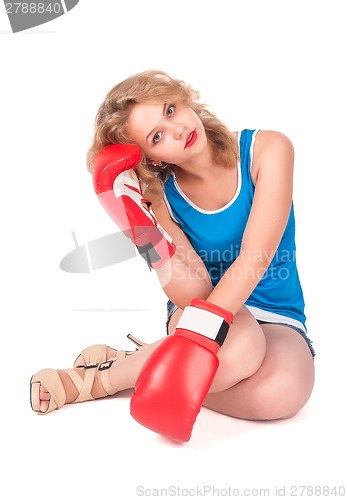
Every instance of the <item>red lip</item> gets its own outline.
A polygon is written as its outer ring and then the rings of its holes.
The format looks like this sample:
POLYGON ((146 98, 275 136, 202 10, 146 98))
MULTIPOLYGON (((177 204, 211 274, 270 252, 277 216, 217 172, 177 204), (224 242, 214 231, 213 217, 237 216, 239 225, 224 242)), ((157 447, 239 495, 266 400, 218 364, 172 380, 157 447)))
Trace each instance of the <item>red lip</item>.
POLYGON ((185 145, 185 149, 191 147, 195 142, 197 138, 197 133, 195 128, 188 136, 185 145))

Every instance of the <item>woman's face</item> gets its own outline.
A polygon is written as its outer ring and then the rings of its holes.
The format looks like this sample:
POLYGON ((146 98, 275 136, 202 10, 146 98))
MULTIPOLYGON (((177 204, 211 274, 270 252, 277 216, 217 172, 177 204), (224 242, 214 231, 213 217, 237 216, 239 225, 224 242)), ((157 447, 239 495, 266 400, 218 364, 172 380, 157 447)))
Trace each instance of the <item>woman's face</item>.
POLYGON ((158 163, 162 162, 174 164, 184 167, 184 164, 192 162, 195 158, 203 152, 207 144, 207 139, 203 125, 197 114, 190 107, 183 105, 148 103, 135 104, 130 116, 128 127, 128 131, 133 139, 141 148, 149 160, 158 163))

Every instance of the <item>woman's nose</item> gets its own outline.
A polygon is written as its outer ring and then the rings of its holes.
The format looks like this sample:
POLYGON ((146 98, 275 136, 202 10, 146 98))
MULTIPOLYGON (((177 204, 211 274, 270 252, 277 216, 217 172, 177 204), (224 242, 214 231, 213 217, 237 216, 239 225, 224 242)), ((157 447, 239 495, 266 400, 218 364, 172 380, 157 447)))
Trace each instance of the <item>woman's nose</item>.
POLYGON ((184 126, 179 124, 174 127, 173 135, 175 140, 177 140, 181 139, 182 136, 184 131, 184 126))

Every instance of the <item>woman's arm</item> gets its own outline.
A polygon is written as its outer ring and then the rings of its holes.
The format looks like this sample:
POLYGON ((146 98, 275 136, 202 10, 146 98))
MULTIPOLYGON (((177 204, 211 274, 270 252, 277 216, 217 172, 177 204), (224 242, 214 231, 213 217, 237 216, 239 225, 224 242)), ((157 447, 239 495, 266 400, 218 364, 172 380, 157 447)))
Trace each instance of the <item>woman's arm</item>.
POLYGON ((229 268, 207 299, 212 302, 230 311, 235 315, 243 305, 259 282, 266 271, 278 247, 287 223, 292 203, 294 152, 292 144, 286 136, 280 133, 271 131, 259 131, 255 144, 252 170, 252 174, 256 187, 251 212, 244 233, 239 256, 229 268))
POLYGON ((212 283, 208 272, 203 262, 192 246, 188 238, 178 224, 172 218, 162 197, 155 198, 151 197, 152 209, 161 227, 172 237, 176 247, 176 251, 172 258, 163 266, 156 270, 159 280, 164 291, 170 300, 182 309, 191 302, 192 298, 199 298, 206 299, 212 291, 212 283))

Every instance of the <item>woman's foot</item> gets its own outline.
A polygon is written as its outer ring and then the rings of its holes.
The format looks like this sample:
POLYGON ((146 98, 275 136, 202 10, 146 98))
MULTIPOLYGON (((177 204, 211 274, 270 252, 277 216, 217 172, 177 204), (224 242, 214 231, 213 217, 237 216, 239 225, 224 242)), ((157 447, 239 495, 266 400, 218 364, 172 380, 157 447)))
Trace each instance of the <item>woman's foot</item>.
MULTIPOLYGON (((109 374, 109 370, 115 361, 128 357, 136 351, 119 351, 104 344, 95 344, 83 350, 75 361, 72 369, 57 370, 49 369, 42 370, 33 376, 31 380, 31 405, 33 410, 38 414, 43 415, 60 408, 65 404, 81 402, 104 397, 115 394, 119 390, 110 383, 109 374)), ((145 344, 131 335, 127 337, 134 342, 138 348, 145 344)))
MULTIPOLYGON (((62 369, 58 369, 57 372, 64 387, 66 398, 65 404, 73 403, 78 397, 79 393, 68 372, 62 369)), ((105 397, 109 395, 105 390, 101 382, 101 372, 97 369, 96 372, 90 393, 94 400, 95 399, 105 397)), ((40 384, 39 393, 39 397, 40 401, 39 410, 42 413, 46 413, 48 409, 51 397, 50 392, 46 389, 44 385, 40 384)), ((106 354, 106 361, 113 359, 117 356, 117 350, 107 347, 106 354)), ((84 381, 87 369, 85 368, 74 368, 74 370, 84 381)))

